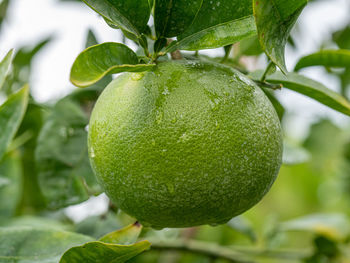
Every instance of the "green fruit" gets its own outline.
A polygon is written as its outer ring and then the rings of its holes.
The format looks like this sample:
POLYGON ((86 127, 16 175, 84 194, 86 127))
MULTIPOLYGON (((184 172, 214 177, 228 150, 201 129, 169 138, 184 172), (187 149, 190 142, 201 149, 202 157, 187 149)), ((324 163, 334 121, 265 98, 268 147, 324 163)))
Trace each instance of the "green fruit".
POLYGON ((277 175, 281 164, 282 150, 282 139, 280 123, 273 107, 260 88, 244 76, 230 68, 219 65, 200 62, 177 61, 160 63, 153 71, 141 73, 126 73, 114 80, 104 91, 98 100, 93 111, 89 127, 89 151, 92 167, 110 199, 122 210, 138 219, 142 224, 156 228, 173 227, 187 227, 205 224, 219 224, 224 223, 255 205, 269 190, 277 175))

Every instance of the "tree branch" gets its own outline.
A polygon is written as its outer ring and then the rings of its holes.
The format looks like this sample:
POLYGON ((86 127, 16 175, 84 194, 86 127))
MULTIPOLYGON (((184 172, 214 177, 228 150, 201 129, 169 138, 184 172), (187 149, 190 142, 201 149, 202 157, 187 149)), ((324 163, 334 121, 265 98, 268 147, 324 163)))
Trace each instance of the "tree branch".
POLYGON ((151 240, 152 246, 151 244, 152 249, 159 250, 169 250, 187 252, 195 254, 199 254, 204 255, 211 258, 217 258, 224 259, 230 262, 235 263, 253 263, 253 261, 248 261, 241 259, 242 255, 229 248, 222 247, 218 245, 210 243, 192 240, 181 240, 161 241, 151 240))
POLYGON ((194 254, 198 254, 206 256, 212 259, 224 259, 230 262, 235 263, 252 263, 256 262, 244 259, 242 258, 270 258, 284 260, 301 260, 311 255, 312 251, 306 250, 287 250, 283 249, 279 250, 274 250, 260 249, 253 247, 223 247, 213 243, 204 242, 195 240, 186 240, 179 239, 175 240, 168 240, 164 241, 154 240, 150 240, 153 250, 168 250, 175 251, 186 252, 194 254))

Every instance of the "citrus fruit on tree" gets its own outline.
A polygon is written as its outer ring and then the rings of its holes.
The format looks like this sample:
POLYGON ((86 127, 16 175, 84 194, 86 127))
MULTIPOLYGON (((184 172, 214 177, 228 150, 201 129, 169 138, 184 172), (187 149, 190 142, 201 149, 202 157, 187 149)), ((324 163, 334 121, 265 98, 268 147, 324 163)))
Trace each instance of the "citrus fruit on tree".
POLYGON ((246 77, 232 69, 221 65, 194 61, 159 62, 154 70, 141 73, 125 73, 114 80, 102 93, 93 110, 89 126, 89 152, 92 166, 106 193, 117 206, 127 213, 137 218, 142 224, 156 228, 171 227, 186 227, 205 224, 221 224, 252 207, 267 193, 275 179, 281 165, 282 141, 280 122, 272 105, 261 89, 246 77))

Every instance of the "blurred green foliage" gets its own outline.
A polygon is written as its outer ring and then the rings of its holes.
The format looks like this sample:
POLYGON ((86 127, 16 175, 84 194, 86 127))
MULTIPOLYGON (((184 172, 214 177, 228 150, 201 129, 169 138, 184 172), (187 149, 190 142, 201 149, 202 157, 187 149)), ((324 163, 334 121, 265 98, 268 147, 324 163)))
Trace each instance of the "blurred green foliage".
MULTIPOLYGON (((350 124, 339 126, 329 119, 323 118, 315 121, 310 127, 306 138, 296 143, 298 147, 293 148, 287 162, 283 165, 274 185, 263 201, 243 215, 217 227, 205 226, 186 229, 166 229, 159 231, 144 229, 140 237, 159 242, 183 241, 184 247, 170 250, 152 249, 128 261, 136 263, 140 262, 195 263, 228 262, 222 259, 196 253, 187 249, 192 241, 214 244, 231 249, 248 260, 256 262, 267 262, 344 263, 350 260, 350 124)), ((89 88, 76 90, 53 104, 39 104, 32 96, 25 115, 13 142, 0 162, 0 226, 26 226, 51 228, 68 230, 97 238, 135 221, 110 204, 108 211, 100 215, 90 216, 79 222, 72 221, 65 212, 65 208, 73 204, 78 204, 101 192, 88 162, 86 140, 88 119, 93 105, 107 83, 113 78, 109 75, 89 88)), ((33 57, 54 39, 48 38, 32 46, 20 48, 15 55, 12 70, 0 94, 5 98, 29 82, 33 57)), ((237 68, 243 72, 247 72, 247 61, 257 62, 263 54, 256 37, 250 37, 231 47, 226 47, 226 59, 216 58, 212 60, 237 68)), ((343 49, 350 49, 350 24, 334 32, 331 39, 327 39, 320 47, 329 43, 343 49)), ((345 96, 349 96, 350 84, 350 67, 340 71, 325 68, 325 73, 337 76, 339 80, 339 90, 345 96)), ((289 114, 270 89, 265 90, 279 114, 282 124, 289 114)), ((0 25, 4 20, 10 0, 3 0, 0 4, 0 25)), ((98 43, 95 37, 90 30, 86 43, 87 47, 98 43)), ((293 35, 289 40, 289 45, 295 48, 293 35)), ((35 234, 47 235, 46 231, 35 234)))

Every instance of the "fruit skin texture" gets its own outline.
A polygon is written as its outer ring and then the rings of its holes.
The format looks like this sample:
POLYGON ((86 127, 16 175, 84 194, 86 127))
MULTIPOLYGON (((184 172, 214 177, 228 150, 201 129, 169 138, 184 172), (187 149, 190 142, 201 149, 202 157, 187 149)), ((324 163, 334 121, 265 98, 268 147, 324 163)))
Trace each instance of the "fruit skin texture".
POLYGON ((275 179, 280 168, 282 155, 282 137, 280 124, 275 110, 261 89, 243 75, 230 68, 215 64, 191 61, 161 62, 152 72, 136 73, 125 73, 113 81, 102 93, 94 108, 89 125, 89 153, 92 166, 107 195, 123 211, 137 218, 142 224, 158 229, 166 227, 187 227, 205 224, 215 225, 224 223, 255 205, 267 193, 275 179))

